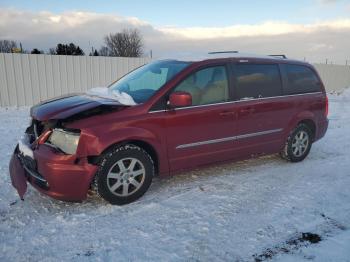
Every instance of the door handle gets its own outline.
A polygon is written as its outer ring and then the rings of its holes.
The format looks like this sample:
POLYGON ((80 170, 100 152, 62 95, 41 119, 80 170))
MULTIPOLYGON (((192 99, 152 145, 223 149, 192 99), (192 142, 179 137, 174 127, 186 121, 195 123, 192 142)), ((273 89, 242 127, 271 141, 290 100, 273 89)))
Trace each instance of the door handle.
POLYGON ((255 109, 253 108, 244 108, 239 111, 239 112, 243 114, 250 114, 255 112, 255 109))
POLYGON ((219 115, 224 117, 227 116, 234 116, 235 114, 235 112, 233 111, 223 111, 225 112, 221 112, 219 115))

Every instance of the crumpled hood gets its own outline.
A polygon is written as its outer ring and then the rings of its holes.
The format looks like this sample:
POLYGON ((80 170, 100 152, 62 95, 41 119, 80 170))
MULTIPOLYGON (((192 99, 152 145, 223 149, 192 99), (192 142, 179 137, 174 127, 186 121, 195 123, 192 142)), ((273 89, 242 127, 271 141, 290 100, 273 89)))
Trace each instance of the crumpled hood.
POLYGON ((44 101, 32 107, 30 113, 33 118, 40 121, 45 121, 53 119, 57 120, 69 118, 70 117, 102 106, 117 110, 128 106, 120 103, 116 100, 85 94, 75 94, 73 95, 68 95, 56 98, 50 100, 44 101))

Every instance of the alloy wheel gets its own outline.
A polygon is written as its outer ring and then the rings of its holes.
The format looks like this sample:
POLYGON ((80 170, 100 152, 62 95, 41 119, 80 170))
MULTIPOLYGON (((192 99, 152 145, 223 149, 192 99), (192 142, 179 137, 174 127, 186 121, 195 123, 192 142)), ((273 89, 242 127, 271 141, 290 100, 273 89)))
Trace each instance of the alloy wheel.
POLYGON ((107 175, 107 184, 108 188, 113 195, 125 197, 131 195, 137 191, 142 185, 145 179, 145 173, 146 171, 144 165, 138 159, 134 158, 125 158, 116 162, 109 171, 107 175))
POLYGON ((300 130, 294 137, 292 143, 292 152, 295 157, 301 157, 306 151, 310 142, 309 140, 309 136, 307 132, 303 130, 300 130))

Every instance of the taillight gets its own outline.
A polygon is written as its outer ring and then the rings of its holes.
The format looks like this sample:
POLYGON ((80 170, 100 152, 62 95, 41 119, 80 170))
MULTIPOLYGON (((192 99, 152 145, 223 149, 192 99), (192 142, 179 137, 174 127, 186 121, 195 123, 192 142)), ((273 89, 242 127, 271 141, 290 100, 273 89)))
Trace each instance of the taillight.
POLYGON ((329 104, 327 95, 326 94, 325 103, 325 117, 328 117, 329 105, 327 104, 329 104))

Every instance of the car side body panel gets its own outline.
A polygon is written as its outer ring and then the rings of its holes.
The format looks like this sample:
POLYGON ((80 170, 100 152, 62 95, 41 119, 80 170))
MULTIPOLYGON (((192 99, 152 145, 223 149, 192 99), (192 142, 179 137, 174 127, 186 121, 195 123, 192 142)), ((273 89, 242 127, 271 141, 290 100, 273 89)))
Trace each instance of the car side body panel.
POLYGON ((191 108, 172 110, 164 113, 165 123, 166 123, 167 149, 170 166, 170 171, 176 171, 194 167, 211 162, 216 159, 219 161, 226 160, 230 158, 234 149, 233 139, 229 138, 236 135, 236 125, 234 117, 234 111, 232 111, 233 103, 225 103, 221 104, 195 107, 191 108))
POLYGON ((323 115, 324 113, 324 97, 325 95, 321 92, 317 93, 300 95, 297 95, 291 100, 293 104, 292 105, 296 110, 294 114, 290 116, 287 128, 284 134, 284 140, 288 137, 290 130, 291 132, 295 126, 299 123, 303 121, 311 121, 315 126, 315 135, 314 140, 317 141, 320 137, 318 132, 321 127, 319 123, 324 121, 328 122, 323 115))

